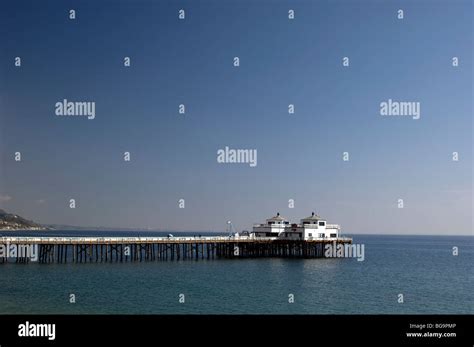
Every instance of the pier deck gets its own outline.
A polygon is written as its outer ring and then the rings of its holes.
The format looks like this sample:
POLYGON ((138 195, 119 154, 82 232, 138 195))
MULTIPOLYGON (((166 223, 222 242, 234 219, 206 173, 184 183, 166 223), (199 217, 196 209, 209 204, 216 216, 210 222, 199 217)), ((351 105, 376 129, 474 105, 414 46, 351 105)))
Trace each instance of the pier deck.
MULTIPOLYGON (((341 244, 352 243, 352 238, 314 239, 308 240, 261 237, 256 238, 248 237, 236 237, 217 236, 213 237, 0 237, 0 243, 8 248, 15 244, 18 249, 22 248, 26 249, 30 246, 35 247, 38 263, 66 263, 71 261, 75 263, 90 262, 122 262, 145 261, 174 260, 191 260, 225 258, 246 258, 269 257, 298 258, 324 258, 324 245, 334 243, 341 244)), ((18 253, 14 261, 24 263, 32 261, 33 256, 18 253)), ((8 255, 4 253, 0 258, 0 263, 8 262, 8 255)))

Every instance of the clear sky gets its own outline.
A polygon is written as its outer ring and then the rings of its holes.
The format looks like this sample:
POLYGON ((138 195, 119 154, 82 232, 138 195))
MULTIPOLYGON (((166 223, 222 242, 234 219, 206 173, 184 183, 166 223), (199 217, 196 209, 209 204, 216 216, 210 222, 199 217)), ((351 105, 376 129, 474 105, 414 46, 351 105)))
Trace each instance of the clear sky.
POLYGON ((473 2, 469 1, 128 1, 2 1, 0 13, 0 207, 38 222, 92 226, 155 228, 174 230, 224 230, 229 219, 237 229, 246 229, 279 212, 294 222, 314 211, 347 233, 472 234, 473 70, 473 2), (63 100, 96 102, 96 119, 56 116, 55 103, 63 100), (380 116, 380 103, 389 100, 421 102, 421 118, 380 116), (225 147, 257 150, 258 165, 217 163, 217 150, 225 147), (186 10, 186 20, 178 20, 178 10, 186 10), (131 67, 123 67, 124 56, 131 57, 131 67), (131 162, 123 161, 124 151, 131 151, 131 162), (178 114, 178 104, 185 104, 186 115, 178 114), (69 9, 76 9, 76 20, 69 20, 69 9), (288 9, 295 9, 295 20, 288 20, 288 9), (342 57, 350 57, 350 67, 342 66, 342 57), (13 160, 16 151, 22 152, 21 163, 13 160), (404 9, 404 20, 397 19, 397 9, 404 9), (233 57, 240 57, 240 67, 233 67, 233 57), (452 67, 452 57, 459 57, 459 67, 452 67), (295 114, 288 114, 288 104, 295 104, 295 114), (69 209, 70 198, 76 199, 77 208, 69 209), (185 198, 185 209, 178 208, 178 199, 185 198), (452 152, 459 152, 459 161, 452 161, 452 152), (21 57, 21 67, 15 67, 15 57, 21 57), (349 161, 342 161, 344 151, 349 152, 349 161), (404 209, 397 208, 400 197, 404 202, 404 209), (289 208, 288 199, 294 199, 295 208, 289 208))

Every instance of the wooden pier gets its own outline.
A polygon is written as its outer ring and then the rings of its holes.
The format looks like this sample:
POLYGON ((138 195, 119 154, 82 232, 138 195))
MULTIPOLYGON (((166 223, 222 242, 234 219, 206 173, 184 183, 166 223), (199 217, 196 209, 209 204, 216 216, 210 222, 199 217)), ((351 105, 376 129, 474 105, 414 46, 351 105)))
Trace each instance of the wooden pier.
POLYGON ((352 238, 302 240, 280 239, 271 238, 229 237, 220 236, 218 237, 79 237, 0 237, 0 244, 7 246, 15 245, 19 247, 35 247, 38 259, 32 260, 30 256, 18 256, 10 259, 5 255, 0 257, 0 263, 5 263, 11 261, 19 263, 27 263, 33 261, 41 263, 87 263, 160 261, 179 260, 208 260, 220 258, 236 259, 241 258, 279 257, 284 258, 324 258, 325 244, 343 244, 352 243, 352 238))

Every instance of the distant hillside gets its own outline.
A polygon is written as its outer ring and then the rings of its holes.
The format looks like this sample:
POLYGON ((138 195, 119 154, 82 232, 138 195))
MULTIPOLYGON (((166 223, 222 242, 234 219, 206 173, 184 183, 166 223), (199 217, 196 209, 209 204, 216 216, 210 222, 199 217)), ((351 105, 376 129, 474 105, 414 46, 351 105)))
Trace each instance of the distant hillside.
POLYGON ((1 209, 0 210, 0 230, 43 230, 48 229, 41 225, 32 221, 24 219, 24 218, 18 215, 8 213, 1 209))

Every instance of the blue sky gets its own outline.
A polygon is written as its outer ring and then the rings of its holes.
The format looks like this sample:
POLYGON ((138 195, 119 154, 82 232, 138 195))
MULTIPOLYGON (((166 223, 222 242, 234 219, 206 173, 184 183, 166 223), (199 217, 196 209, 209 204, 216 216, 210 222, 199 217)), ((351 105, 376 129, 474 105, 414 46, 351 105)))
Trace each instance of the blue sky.
POLYGON ((473 46, 472 5, 470 1, 121 1, 3 1, 0 13, 1 46, 0 57, 0 207, 40 222, 93 226, 113 226, 183 230, 223 230, 228 219, 239 229, 247 229, 278 211, 295 222, 314 211, 351 233, 472 234, 472 50, 473 46), (421 102, 421 119, 380 116, 379 104, 389 99, 421 102), (55 116, 54 105, 64 99, 96 102, 96 119, 55 116), (216 163, 216 151, 226 147, 258 150, 258 166, 216 163), (186 115, 178 115, 178 104, 186 104, 186 115), (23 153, 21 163, 12 160, 15 151, 23 153), (178 20, 178 9, 186 10, 186 20, 178 20), (68 19, 68 9, 76 9, 76 20, 68 19), (295 20, 287 20, 288 9, 295 9, 295 20), (124 151, 131 151, 131 162, 123 162, 124 151), (69 198, 76 198, 77 209, 69 209, 69 198), (14 57, 22 57, 22 67, 14 67, 14 57), (123 57, 131 57, 131 67, 123 67, 123 57), (350 57, 350 67, 342 67, 343 56, 350 57), (295 115, 287 114, 289 104, 295 104, 295 115), (344 150, 351 154, 348 162, 341 161, 344 150), (404 20, 397 19, 397 9, 404 9, 404 20), (178 199, 185 198, 185 209, 178 209, 178 199), (232 65, 234 56, 241 58, 238 69, 232 65), (404 209, 397 209, 397 199, 404 199, 404 209), (459 152, 459 162, 452 162, 453 151, 459 152), (453 56, 460 57, 456 69, 451 63, 453 56), (288 208, 288 199, 295 199, 295 209, 288 208))

